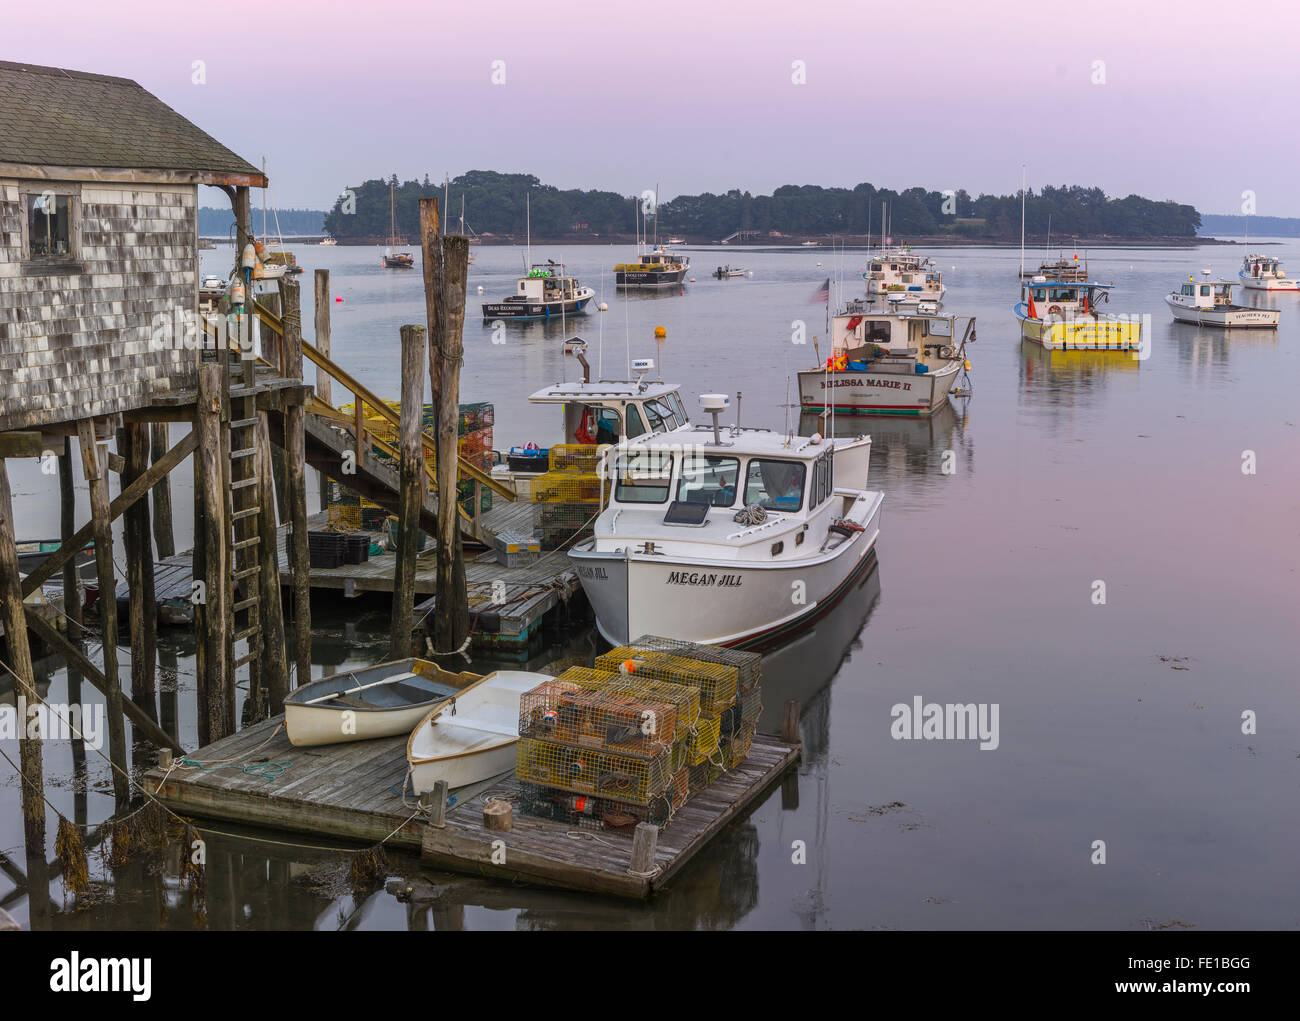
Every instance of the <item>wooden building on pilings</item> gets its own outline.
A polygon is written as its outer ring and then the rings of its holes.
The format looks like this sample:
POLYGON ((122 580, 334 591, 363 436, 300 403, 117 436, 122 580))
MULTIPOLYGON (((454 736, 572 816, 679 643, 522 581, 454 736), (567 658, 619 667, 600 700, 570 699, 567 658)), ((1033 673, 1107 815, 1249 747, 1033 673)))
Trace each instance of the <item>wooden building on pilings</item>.
MULTIPOLYGON (((284 335, 259 369, 252 352, 204 341, 181 324, 198 321, 198 186, 220 187, 232 202, 237 224, 235 259, 250 240, 250 189, 267 186, 263 173, 129 79, 0 61, 0 358, 0 609, 18 689, 35 705, 27 626, 68 659, 106 698, 115 790, 120 803, 127 798, 124 712, 155 745, 177 747, 145 709, 155 691, 153 559, 148 493, 163 494, 168 473, 187 457, 195 457, 194 558, 200 741, 204 745, 235 731, 235 672, 247 667, 251 716, 277 711, 289 682, 277 565, 268 414, 287 451, 287 508, 294 532, 296 669, 308 677, 310 656, 303 420, 310 388, 303 385, 298 283, 281 283, 284 335), (60 552, 25 578, 18 575, 10 487, 3 459, 43 457, 52 452, 59 460, 63 544, 60 552), (72 553, 91 538, 94 542, 101 588, 102 670, 78 646, 26 609, 23 598, 62 570, 66 593, 76 593, 72 553), (112 521, 124 515, 124 553, 130 593, 131 699, 124 699, 118 669, 112 521), (90 490, 91 522, 75 522, 71 450, 75 442, 90 490), (109 475, 119 474, 118 496, 111 495, 109 475)), ((21 741, 24 778, 40 782, 39 744, 21 741)))

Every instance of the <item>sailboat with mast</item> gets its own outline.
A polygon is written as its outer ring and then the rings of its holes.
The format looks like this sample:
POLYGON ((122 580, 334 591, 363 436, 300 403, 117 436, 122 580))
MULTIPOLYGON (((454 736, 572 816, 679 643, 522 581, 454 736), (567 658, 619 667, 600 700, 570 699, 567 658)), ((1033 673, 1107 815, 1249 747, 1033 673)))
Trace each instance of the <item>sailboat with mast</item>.
POLYGON ((383 261, 384 268, 391 269, 403 269, 414 268, 414 259, 410 252, 395 250, 405 246, 405 238, 399 239, 396 234, 395 219, 395 179, 390 179, 390 228, 389 245, 384 254, 383 261))

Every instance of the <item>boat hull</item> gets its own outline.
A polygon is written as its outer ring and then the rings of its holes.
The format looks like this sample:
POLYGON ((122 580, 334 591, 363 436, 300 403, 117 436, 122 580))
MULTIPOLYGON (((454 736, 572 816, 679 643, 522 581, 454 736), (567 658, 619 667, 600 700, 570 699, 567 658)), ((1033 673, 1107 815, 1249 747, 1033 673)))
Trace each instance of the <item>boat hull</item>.
POLYGON ((1300 291, 1300 279, 1278 278, 1266 278, 1254 277, 1244 273, 1239 273, 1239 278, 1245 288, 1252 290, 1284 292, 1295 292, 1300 291))
POLYGON ((585 309, 591 298, 587 296, 578 299, 549 302, 513 302, 483 303, 482 308, 482 316, 484 320, 508 319, 523 320, 543 320, 585 314, 585 309))
POLYGON ((650 289, 676 286, 681 284, 685 277, 689 267, 684 267, 676 270, 652 271, 616 271, 616 288, 636 289, 641 288, 650 289))
POLYGON ((798 375, 801 409, 805 413, 822 413, 833 407, 835 414, 926 417, 933 414, 945 405, 962 364, 960 360, 953 360, 932 372, 921 374, 843 371, 802 370, 798 375))
POLYGON ((317 706, 292 705, 285 703, 285 727, 290 743, 299 748, 391 737, 409 733, 429 711, 428 703, 400 709, 387 709, 381 712, 354 712, 347 722, 351 732, 343 730, 340 710, 317 706))
POLYGON ((1137 351, 1140 347, 1140 319, 1089 315, 1066 319, 1055 317, 1047 320, 1028 317, 1025 303, 1021 302, 1014 307, 1014 312, 1021 325, 1022 338, 1050 350, 1104 350, 1137 351))
POLYGON ((874 552, 878 535, 883 494, 870 492, 858 519, 864 529, 819 560, 804 558, 778 564, 754 564, 741 561, 691 562, 621 552, 597 553, 588 544, 570 551, 581 583, 595 613, 599 632, 612 644, 621 645, 644 634, 662 635, 703 644, 764 649, 781 643, 810 626, 830 610, 865 569, 874 552), (805 602, 795 603, 792 593, 801 593, 805 602))
POLYGON ((1276 309, 1253 308, 1238 306, 1225 309, 1201 309, 1180 305, 1166 299, 1173 317, 1176 321, 1203 326, 1213 326, 1227 328, 1257 328, 1262 329, 1277 328, 1280 318, 1280 311, 1276 309))

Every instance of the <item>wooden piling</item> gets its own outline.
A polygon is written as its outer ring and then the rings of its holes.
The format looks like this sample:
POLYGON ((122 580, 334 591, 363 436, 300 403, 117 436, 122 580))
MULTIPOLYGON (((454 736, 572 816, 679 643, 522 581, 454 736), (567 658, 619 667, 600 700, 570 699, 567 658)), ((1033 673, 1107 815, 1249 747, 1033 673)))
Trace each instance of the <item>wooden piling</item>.
POLYGON ((194 607, 197 639, 198 737, 200 745, 206 745, 235 731, 233 670, 230 665, 230 611, 226 601, 230 536, 226 479, 221 453, 223 367, 220 363, 204 362, 199 366, 195 427, 197 443, 195 451, 195 535, 193 577, 203 585, 194 607))
POLYGON ((447 802, 449 793, 449 782, 444 779, 436 780, 430 796, 430 808, 429 825, 439 828, 445 827, 446 821, 447 802))
POLYGON ((277 553, 277 526, 271 470, 271 446, 267 414, 259 411, 256 429, 256 471, 260 480, 258 504, 257 529, 259 537, 258 552, 260 570, 258 574, 260 633, 261 648, 259 662, 262 673, 262 687, 266 694, 270 714, 275 715, 283 712, 283 700, 288 690, 288 667, 277 553))
MULTIPOLYGON (((11 493, 6 461, 0 457, 0 618, 4 624, 8 665, 14 673, 15 693, 31 707, 39 705, 28 638, 26 617, 20 586, 11 493)), ((25 717, 18 720, 22 804, 25 840, 29 848, 35 843, 43 849, 45 837, 45 805, 43 797, 43 772, 40 740, 27 738, 25 717)))
POLYGON ((781 740, 788 744, 801 744, 800 729, 800 717, 801 707, 798 700, 786 700, 783 705, 781 728, 781 740))
MULTIPOLYGON (((314 271, 314 347, 327 358, 331 358, 331 316, 330 277, 328 269, 319 268, 314 271)), ((332 405, 331 376, 319 365, 316 370, 315 395, 327 404, 332 405)), ((328 504, 328 476, 321 470, 319 477, 320 509, 324 510, 328 504)))
POLYGON ((118 626, 108 477, 96 441, 93 419, 81 419, 77 423, 83 469, 89 483, 91 511, 100 597, 98 601, 103 637, 103 657, 109 750, 116 805, 120 810, 129 802, 124 712, 117 657, 118 626))
POLYGON ((639 822, 634 829, 629 871, 634 875, 647 876, 654 870, 659 828, 651 823, 639 822))
MULTIPOLYGON (((296 687, 305 684, 311 679, 310 567, 306 502, 305 411, 303 405, 294 403, 285 412, 286 469, 287 477, 286 496, 292 531, 290 559, 294 582, 294 604, 296 687)), ((303 356, 301 326, 300 289, 298 281, 282 278, 280 282, 282 309, 282 347, 286 377, 299 380, 303 379, 303 356)))
MULTIPOLYGON (((61 533, 61 547, 71 543, 76 532, 76 505, 71 454, 71 439, 64 436, 62 453, 58 460, 60 491, 61 533)), ((75 556, 64 565, 62 574, 64 601, 63 612, 70 622, 69 637, 74 639, 79 638, 82 630, 82 600, 80 596, 78 571, 75 556)))
MULTIPOLYGON (((131 668, 131 698, 152 700, 155 694, 157 605, 156 601, 152 541, 149 524, 149 502, 143 498, 127 509, 124 516, 123 531, 129 599, 129 631, 132 655, 131 668)), ((141 422, 130 422, 118 430, 118 445, 126 463, 120 481, 124 490, 148 471, 149 444, 148 426, 141 422)))
MULTIPOLYGON (((165 559, 175 555, 175 549, 170 480, 166 475, 155 484, 152 491, 154 540, 159 560, 165 559)), ((159 422, 150 424, 151 463, 155 464, 164 456, 170 445, 168 422, 159 422)))
POLYGON ((412 612, 415 600, 416 560, 426 474, 421 436, 424 386, 425 327, 408 325, 401 328, 401 342, 400 483, 398 543, 396 557, 389 660, 403 659, 412 655, 412 612))
POLYGON ((429 352, 432 402, 437 418, 435 431, 438 497, 438 521, 434 642, 437 652, 449 652, 459 648, 469 634, 469 616, 463 558, 457 512, 459 373, 463 355, 463 326, 469 243, 464 237, 440 238, 437 199, 420 199, 420 214, 426 308, 429 325, 429 352))

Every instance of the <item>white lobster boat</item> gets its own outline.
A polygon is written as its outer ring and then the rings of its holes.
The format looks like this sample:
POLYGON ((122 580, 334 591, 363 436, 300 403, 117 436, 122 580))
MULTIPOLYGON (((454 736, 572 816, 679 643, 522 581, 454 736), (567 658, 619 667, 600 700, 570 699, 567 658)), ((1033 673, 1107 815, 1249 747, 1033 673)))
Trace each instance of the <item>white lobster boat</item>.
POLYGON ((879 306, 855 300, 831 320, 832 352, 824 366, 799 371, 800 412, 869 415, 929 416, 945 406, 961 369, 967 367, 965 345, 974 339, 974 317, 964 317, 964 329, 958 317, 939 314, 933 306, 922 304, 917 311, 879 310, 879 306))
POLYGON ((916 254, 905 248, 895 247, 883 249, 872 256, 864 276, 867 288, 866 300, 889 305, 914 305, 920 302, 940 303, 946 291, 941 273, 932 259, 916 254))
POLYGON ((762 648, 778 644, 825 615, 865 570, 878 538, 883 494, 865 490, 871 438, 833 439, 785 436, 765 429, 718 428, 717 417, 730 403, 724 395, 702 395, 701 404, 715 418, 712 426, 639 437, 608 450, 603 465, 613 481, 610 502, 596 519, 594 537, 569 551, 604 638, 617 645, 643 634, 657 634, 705 644, 762 648))
POLYGON ((480 674, 446 672, 430 661, 412 658, 345 672, 322 678, 297 688, 285 698, 285 727, 290 742, 296 746, 314 746, 396 736, 408 733, 432 707, 441 704, 482 679, 480 674))
POLYGON ((1300 291, 1300 280, 1288 278, 1282 268, 1280 260, 1276 257, 1260 254, 1249 254, 1244 257, 1239 277, 1243 285, 1248 289, 1291 292, 1300 291))
POLYGON ((426 714, 411 733, 406 745, 410 785, 417 795, 432 790, 437 781, 446 780, 452 789, 487 780, 514 768, 518 732, 520 695, 543 682, 553 680, 552 676, 532 672, 507 670, 490 673, 426 714))
POLYGON ((1231 291, 1235 284, 1225 280, 1210 280, 1205 270, 1203 279, 1199 284, 1189 275, 1189 282, 1182 284, 1180 290, 1169 294, 1165 299, 1176 321, 1199 325, 1239 328, 1277 328, 1280 318, 1280 310, 1233 304, 1231 291))

